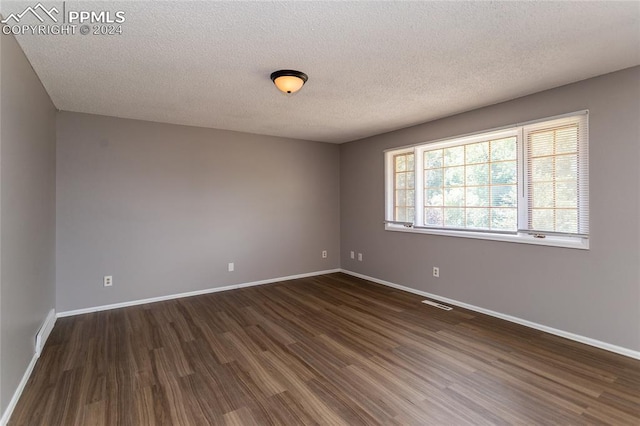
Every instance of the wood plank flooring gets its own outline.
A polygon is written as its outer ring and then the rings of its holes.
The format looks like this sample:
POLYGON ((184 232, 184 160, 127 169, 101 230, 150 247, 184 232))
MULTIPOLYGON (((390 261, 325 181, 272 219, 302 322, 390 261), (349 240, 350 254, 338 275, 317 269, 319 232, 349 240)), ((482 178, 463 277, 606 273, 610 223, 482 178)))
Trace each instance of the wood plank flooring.
POLYGON ((277 424, 364 425, 603 424, 640 425, 640 361, 634 360, 460 308, 447 312, 421 303, 421 297, 341 274, 322 276, 59 319, 11 419, 10 425, 259 425, 277 424))

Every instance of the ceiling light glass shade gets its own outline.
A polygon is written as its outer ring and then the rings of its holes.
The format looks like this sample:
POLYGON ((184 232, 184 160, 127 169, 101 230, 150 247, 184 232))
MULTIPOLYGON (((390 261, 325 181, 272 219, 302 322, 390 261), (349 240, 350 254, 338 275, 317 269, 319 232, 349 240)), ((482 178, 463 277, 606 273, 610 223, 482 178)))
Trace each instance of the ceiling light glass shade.
POLYGON ((275 79, 274 82, 276 86, 280 91, 291 94, 296 92, 301 89, 304 84, 304 81, 297 77, 291 76, 283 76, 275 79))
POLYGON ((289 94, 295 93, 300 90, 308 79, 306 74, 299 71, 291 70, 280 70, 271 74, 271 78, 277 88, 284 93, 289 94))

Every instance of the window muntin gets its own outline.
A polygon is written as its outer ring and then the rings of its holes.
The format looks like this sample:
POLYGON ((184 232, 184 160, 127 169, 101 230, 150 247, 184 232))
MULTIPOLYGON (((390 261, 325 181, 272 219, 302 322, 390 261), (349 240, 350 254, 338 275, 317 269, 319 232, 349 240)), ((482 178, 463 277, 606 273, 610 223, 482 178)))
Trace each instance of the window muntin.
POLYGON ((506 138, 482 141, 441 148, 423 150, 424 184, 424 212, 423 225, 430 227, 438 227, 462 229, 468 228, 475 229, 517 231, 517 202, 518 186, 517 141, 515 135, 506 138))
POLYGON ((415 156, 413 152, 407 152, 393 155, 394 179, 394 220, 400 222, 413 222, 415 217, 415 165, 414 158, 415 156))
POLYGON ((495 234, 510 234, 514 237, 539 240, 549 237, 546 242, 536 242, 549 245, 574 246, 577 241, 580 248, 588 247, 588 143, 587 111, 505 129, 415 146, 387 152, 387 229, 467 236, 471 233, 478 238, 491 238, 495 234), (412 176, 415 180, 413 185, 408 181, 412 176), (393 206, 388 205, 393 198, 393 206))

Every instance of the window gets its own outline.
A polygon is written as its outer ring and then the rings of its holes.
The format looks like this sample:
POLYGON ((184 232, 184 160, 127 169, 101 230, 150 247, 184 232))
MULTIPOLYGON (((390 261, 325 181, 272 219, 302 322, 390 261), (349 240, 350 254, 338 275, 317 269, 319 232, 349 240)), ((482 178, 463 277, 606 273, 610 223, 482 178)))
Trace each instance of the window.
POLYGON ((415 215, 415 178, 414 155, 412 152, 405 153, 394 155, 394 207, 395 211, 394 216, 396 220, 400 221, 413 222, 415 215))
POLYGON ((386 229, 511 241, 581 248, 588 248, 588 113, 584 111, 498 130, 386 151, 386 229))

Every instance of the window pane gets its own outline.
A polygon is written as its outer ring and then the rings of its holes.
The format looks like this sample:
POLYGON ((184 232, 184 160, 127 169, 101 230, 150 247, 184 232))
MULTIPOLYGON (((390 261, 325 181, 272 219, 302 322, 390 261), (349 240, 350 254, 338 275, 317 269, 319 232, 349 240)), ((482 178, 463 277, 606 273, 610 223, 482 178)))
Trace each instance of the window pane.
POLYGON ((558 210, 556 213, 556 232, 578 233, 578 216, 577 209, 568 209, 566 210, 558 210))
POLYGON ((406 175, 406 182, 407 188, 413 189, 415 186, 415 173, 413 172, 407 172, 406 175))
POLYGON ((465 166, 459 167, 449 167, 444 169, 444 186, 459 186, 464 185, 464 172, 465 166))
POLYGON ((457 146, 444 149, 444 154, 443 152, 444 160, 444 166, 448 166, 463 165, 464 163, 464 145, 460 146, 457 146))
POLYGON ((473 207, 480 207, 489 206, 489 186, 481 186, 479 187, 466 187, 466 205, 473 207))
POLYGON ((466 157, 466 164, 480 163, 484 163, 489 161, 489 142, 484 142, 480 143, 471 144, 467 145, 465 153, 466 157))
POLYGON ((510 137, 508 138, 491 141, 491 161, 516 160, 517 158, 517 137, 510 137))
POLYGON ((539 209, 533 208, 530 213, 530 220, 532 224, 532 228, 536 230, 542 230, 553 231, 555 228, 555 209, 539 209))
POLYGON ((491 210, 491 228, 498 230, 517 230, 517 208, 496 208, 491 210))
POLYGON ((554 176, 554 157, 543 157, 530 160, 531 173, 531 177, 534 182, 549 181, 553 180, 554 176))
POLYGON ((424 153, 424 168, 441 168, 443 165, 443 160, 442 158, 443 154, 443 150, 439 149, 441 150, 428 151, 424 153))
POLYGON ((411 154, 407 154, 406 159, 406 169, 409 171, 413 171, 415 166, 414 163, 414 155, 412 152, 411 154))
POLYGON ((577 154, 570 154, 568 155, 558 156, 555 161, 556 163, 556 178, 559 180, 575 180, 577 175, 577 154))
POLYGON ((461 208, 445 208, 444 217, 445 226, 459 228, 463 228, 465 223, 465 209, 461 208))
POLYGON ((466 219, 466 223, 467 227, 474 228, 489 228, 489 220, 490 216, 489 209, 485 208, 473 208, 471 209, 467 209, 466 219))
POLYGON ((446 188, 444 191, 444 206, 464 206, 464 196, 465 192, 463 187, 456 187, 454 188, 446 188))
POLYGON ((561 208, 574 208, 577 206, 578 194, 577 182, 566 181, 562 182, 556 182, 556 207, 561 208))
POLYGON ((431 226, 443 226, 443 208, 425 208, 425 216, 424 221, 426 225, 431 226))
POLYGON ((415 190, 407 190, 405 195, 406 199, 405 197, 406 202, 405 203, 406 206, 414 206, 415 204, 415 190))
POLYGON ((553 131, 542 131, 530 134, 529 150, 531 151, 531 156, 535 157, 551 155, 554 153, 554 135, 553 131))
POLYGON ((573 126, 557 130, 555 134, 556 140, 556 145, 555 149, 557 154, 570 153, 576 153, 578 149, 578 130, 577 126, 573 126))
POLYGON ((489 184, 489 164, 480 164, 476 165, 466 166, 466 185, 485 185, 489 184))
POLYGON ((532 191, 531 196, 533 200, 533 208, 554 208, 554 185, 552 181, 547 183, 535 183, 531 185, 532 191))
POLYGON ((393 178, 394 190, 394 220, 401 221, 412 221, 413 217, 412 208, 406 208, 415 204, 415 191, 412 189, 415 187, 414 154, 410 152, 394 155, 394 174, 393 178))
POLYGON ((425 170, 425 187, 441 187, 443 183, 443 169, 434 169, 430 170, 425 170))
POLYGON ((508 186, 491 186, 491 207, 517 207, 517 185, 512 185, 508 186))
POLYGON ((516 161, 504 161, 506 162, 492 163, 491 166, 491 182, 494 184, 517 184, 517 165, 516 161))
POLYGON ((427 189, 425 192, 425 206, 443 206, 443 189, 427 189))
POLYGON ((416 220, 415 215, 416 217, 416 211, 415 207, 408 207, 407 210, 407 222, 412 222, 412 223, 416 220))

